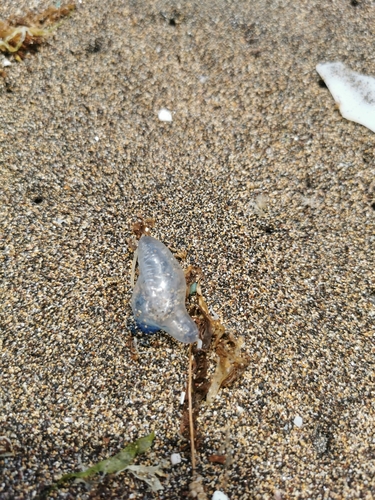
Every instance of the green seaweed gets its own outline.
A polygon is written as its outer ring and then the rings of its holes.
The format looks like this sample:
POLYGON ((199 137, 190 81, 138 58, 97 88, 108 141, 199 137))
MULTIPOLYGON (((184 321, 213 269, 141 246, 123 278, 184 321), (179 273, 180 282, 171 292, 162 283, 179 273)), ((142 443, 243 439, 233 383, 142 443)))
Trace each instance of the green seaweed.
POLYGON ((47 487, 47 488, 39 498, 44 498, 52 491, 59 488, 72 479, 86 479, 98 473, 109 474, 122 472, 126 467, 130 465, 136 456, 145 452, 151 447, 156 434, 153 432, 148 435, 141 438, 132 443, 130 443, 117 454, 107 459, 103 460, 83 471, 70 473, 64 475, 55 483, 47 487))

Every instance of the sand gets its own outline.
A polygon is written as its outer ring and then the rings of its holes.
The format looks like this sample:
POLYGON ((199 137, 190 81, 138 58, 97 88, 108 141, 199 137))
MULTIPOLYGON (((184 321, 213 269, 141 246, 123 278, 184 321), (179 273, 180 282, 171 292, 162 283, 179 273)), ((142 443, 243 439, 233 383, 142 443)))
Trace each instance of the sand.
MULTIPOLYGON (((35 499, 45 486, 67 473, 116 453, 129 442, 154 430, 156 437, 153 449, 135 462, 150 465, 167 462, 164 490, 155 495, 128 473, 96 479, 89 490, 82 484, 70 484, 49 496, 64 499, 185 499, 191 479, 189 445, 179 437, 181 391, 186 390, 187 348, 163 333, 147 336, 136 333, 130 307, 132 253, 128 246, 132 224, 139 216, 156 218, 152 234, 175 251, 186 250, 185 268, 191 263, 203 268, 202 290, 208 304, 231 333, 244 338, 250 365, 240 380, 222 390, 212 406, 203 410, 198 424, 205 438, 197 456, 208 499, 220 488, 232 499, 369 499, 375 497, 375 343, 375 189, 374 132, 341 117, 331 95, 314 69, 319 62, 339 60, 358 72, 375 76, 374 40, 375 4, 370 1, 265 1, 150 2, 85 0, 37 53, 9 66, 0 82, 0 194, 2 275, 0 293, 2 329, 0 400, 0 434, 9 439, 14 455, 0 459, 0 499, 35 499), (233 462, 228 471, 208 458, 220 450, 228 433, 233 462), (164 107, 172 112, 173 122, 160 122, 157 113, 164 107), (132 359, 132 336, 138 338, 139 360, 132 359), (182 463, 170 466, 170 454, 181 453, 182 463), (259 194, 270 201, 265 209, 258 208, 259 194)), ((49 3, 2 0, 0 18, 49 3)))

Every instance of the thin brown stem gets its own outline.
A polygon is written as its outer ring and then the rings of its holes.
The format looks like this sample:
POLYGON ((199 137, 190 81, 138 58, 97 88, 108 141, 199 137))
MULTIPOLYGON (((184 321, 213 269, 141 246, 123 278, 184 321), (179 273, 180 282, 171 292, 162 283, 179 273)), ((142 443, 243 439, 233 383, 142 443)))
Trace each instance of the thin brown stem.
POLYGON ((195 475, 196 464, 195 453, 195 440, 194 425, 193 416, 192 393, 192 362, 193 358, 192 353, 192 344, 190 344, 189 349, 189 368, 188 387, 189 409, 189 423, 190 433, 191 455, 191 460, 192 464, 193 476, 195 475))

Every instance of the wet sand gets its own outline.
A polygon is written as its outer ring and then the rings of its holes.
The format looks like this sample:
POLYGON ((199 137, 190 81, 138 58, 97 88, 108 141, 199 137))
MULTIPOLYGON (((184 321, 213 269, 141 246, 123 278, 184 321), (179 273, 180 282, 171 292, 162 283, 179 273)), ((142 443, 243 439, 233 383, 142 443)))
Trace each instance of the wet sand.
MULTIPOLYGON (((71 484, 52 494, 51 498, 86 499, 182 499, 192 478, 189 447, 179 436, 181 391, 186 388, 187 348, 163 333, 145 337, 135 331, 130 306, 132 253, 128 247, 132 223, 139 216, 156 218, 152 234, 174 250, 187 250, 184 268, 193 263, 203 269, 202 290, 208 304, 230 332, 245 338, 244 350, 251 360, 247 371, 233 386, 223 389, 212 406, 203 410, 198 424, 205 437, 198 454, 198 471, 203 477, 208 499, 218 487, 232 499, 369 499, 375 497, 375 342, 375 188, 374 133, 343 118, 314 68, 318 62, 341 60, 354 70, 375 76, 374 39, 375 3, 370 1, 294 2, 280 1, 141 2, 84 0, 38 53, 10 66, 0 84, 0 196, 2 275, 0 286, 2 333, 0 372, 0 435, 9 438, 15 456, 0 459, 0 499, 33 499, 43 487, 65 474, 117 453, 127 443, 154 430, 157 436, 152 450, 136 460, 153 466, 180 452, 183 463, 165 468, 164 490, 156 496, 129 474, 97 478, 88 492, 82 484, 71 484), (208 458, 219 451, 229 428, 233 462, 228 471, 208 458), (173 113, 173 123, 159 122, 158 111, 165 107, 173 113), (140 360, 132 359, 131 344, 134 334, 138 340, 140 360), (270 198, 266 210, 259 210, 259 195, 270 198), (302 417, 302 427, 295 425, 295 417, 302 417)), ((17 13, 13 1, 6 0, 0 4, 0 19, 17 13)), ((20 1, 17 7, 22 12, 38 4, 20 1)))

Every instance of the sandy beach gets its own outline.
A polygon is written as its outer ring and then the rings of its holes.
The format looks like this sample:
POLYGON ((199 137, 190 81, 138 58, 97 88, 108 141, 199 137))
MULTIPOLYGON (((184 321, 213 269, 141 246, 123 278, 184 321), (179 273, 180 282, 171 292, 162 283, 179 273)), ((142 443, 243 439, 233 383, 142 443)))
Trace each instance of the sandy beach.
MULTIPOLYGON (((204 438, 196 456, 208 499, 220 489, 232 500, 346 499, 375 498, 375 135, 369 129, 344 119, 315 68, 320 62, 341 61, 354 70, 375 77, 375 2, 368 0, 297 1, 274 0, 193 2, 113 0, 83 0, 38 51, 4 68, 0 83, 0 231, 1 245, 0 314, 1 323, 0 394, 0 444, 10 453, 0 458, 0 500, 37 499, 45 487, 69 472, 78 471, 112 455, 132 441, 155 430, 156 438, 150 451, 136 458, 135 464, 164 466, 163 490, 155 493, 129 473, 94 478, 90 486, 71 482, 47 496, 56 499, 187 499, 191 474, 190 446, 179 434, 181 415, 180 394, 186 389, 188 348, 166 334, 144 335, 135 328, 131 307, 132 225, 139 217, 155 219, 152 233, 174 252, 187 251, 181 267, 198 266, 203 270, 202 291, 210 310, 234 336, 244 338, 243 353, 251 360, 246 371, 232 386, 222 389, 212 406, 202 408, 198 424, 204 438), (233 461, 229 468, 210 462, 211 455, 229 452, 233 461), (159 121, 158 112, 164 108, 171 112, 172 122, 159 121), (182 462, 172 466, 170 456, 179 452, 182 462), (134 338, 140 353, 134 360, 134 338)), ((46 1, 1 1, 0 19, 52 5, 46 1)))

